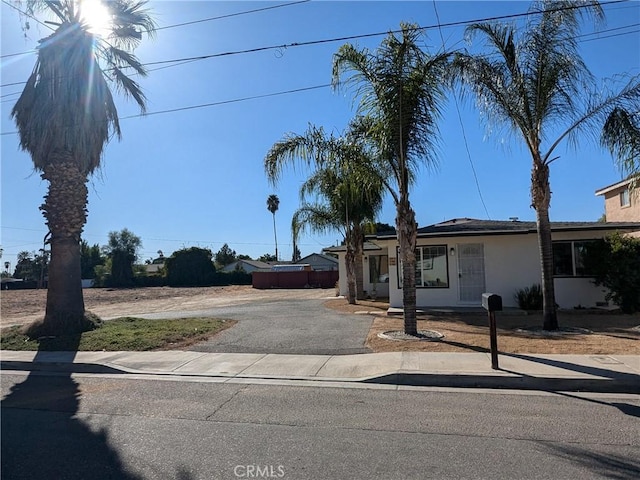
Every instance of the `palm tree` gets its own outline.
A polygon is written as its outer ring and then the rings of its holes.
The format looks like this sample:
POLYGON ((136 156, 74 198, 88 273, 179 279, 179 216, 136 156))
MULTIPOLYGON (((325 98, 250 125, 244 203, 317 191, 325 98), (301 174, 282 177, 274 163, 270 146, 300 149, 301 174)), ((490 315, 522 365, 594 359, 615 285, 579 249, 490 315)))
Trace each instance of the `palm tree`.
POLYGON ((35 168, 50 185, 42 209, 50 233, 51 257, 45 319, 30 329, 31 336, 79 332, 94 327, 85 317, 80 275, 80 237, 87 215, 87 179, 100 165, 103 149, 114 133, 119 137, 121 133, 115 104, 110 89, 110 85, 134 99, 144 112, 145 98, 138 84, 128 76, 125 69, 131 68, 140 75, 145 75, 145 69, 131 52, 139 43, 143 32, 153 34, 154 23, 144 8, 144 2, 120 0, 111 1, 106 5, 111 11, 112 28, 107 38, 100 38, 90 32, 90 26, 83 20, 81 2, 69 0, 51 1, 27 1, 29 15, 44 10, 57 18, 54 33, 40 41, 35 67, 11 113, 18 127, 21 148, 30 154, 35 168))
POLYGON ((278 255, 277 238, 276 229, 275 214, 278 210, 280 201, 277 195, 271 193, 267 200, 267 205, 268 211, 272 213, 273 218, 273 222, 275 245, 275 254, 276 262, 278 259, 278 255))
POLYGON ((292 230, 296 243, 298 234, 308 227, 312 231, 320 233, 335 230, 342 232, 345 237, 347 281, 348 287, 347 298, 349 303, 353 304, 363 296, 363 277, 362 273, 363 233, 362 226, 365 221, 374 219, 382 204, 382 185, 378 176, 374 175, 370 167, 371 161, 358 139, 351 130, 351 125, 347 135, 343 137, 327 136, 322 129, 311 126, 303 135, 288 135, 270 149, 265 159, 265 168, 270 182, 277 182, 285 165, 299 161, 315 169, 301 187, 300 194, 302 205, 295 213, 292 220, 292 230), (317 200, 313 202, 308 201, 308 196, 315 196, 317 200))
POLYGON ((349 74, 343 85, 355 88, 355 94, 359 101, 358 112, 368 117, 360 124, 374 143, 374 147, 379 153, 376 169, 383 178, 396 207, 396 222, 399 244, 399 253, 403 267, 403 286, 404 330, 406 334, 417 335, 415 274, 416 260, 415 254, 417 233, 415 214, 409 200, 410 188, 414 181, 420 163, 433 164, 435 160, 435 144, 439 134, 437 126, 445 96, 445 83, 450 54, 429 55, 417 45, 421 37, 420 29, 416 25, 402 24, 400 36, 390 33, 374 53, 366 49, 359 50, 351 44, 344 44, 333 57, 333 84, 335 88, 342 86, 343 75, 349 74))
MULTIPOLYGON (((536 210, 537 229, 542 274, 544 330, 558 330, 553 277, 553 258, 549 211, 551 196, 549 167, 558 157, 553 154, 563 140, 570 139, 575 146, 578 133, 592 133, 607 124, 612 125, 614 112, 638 112, 640 108, 640 86, 637 79, 632 79, 621 91, 604 95, 595 95, 594 81, 578 50, 577 39, 581 17, 591 15, 597 19, 603 17, 603 11, 597 1, 544 1, 533 4, 539 13, 519 35, 514 25, 486 23, 472 25, 466 30, 470 36, 479 35, 486 41, 489 51, 482 55, 458 54, 454 63, 459 77, 475 96, 477 104, 490 122, 503 124, 521 136, 532 158, 531 189, 532 207, 536 210)), ((610 128, 602 137, 602 143, 621 153, 629 143, 622 133, 633 135, 633 129, 610 128)))

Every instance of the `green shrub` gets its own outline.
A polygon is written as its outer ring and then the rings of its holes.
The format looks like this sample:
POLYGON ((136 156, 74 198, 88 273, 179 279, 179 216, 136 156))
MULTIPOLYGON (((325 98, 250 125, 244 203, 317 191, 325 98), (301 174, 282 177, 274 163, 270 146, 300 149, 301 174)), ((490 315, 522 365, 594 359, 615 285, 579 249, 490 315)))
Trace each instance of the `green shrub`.
POLYGON ((176 287, 209 286, 214 285, 216 273, 215 267, 212 261, 213 255, 209 249, 204 249, 196 247, 179 250, 173 253, 166 261, 165 266, 167 282, 169 286, 176 287))
POLYGON ((611 300, 625 313, 634 313, 640 311, 640 239, 622 235, 616 232, 603 239, 590 243, 587 247, 584 263, 585 269, 593 274, 595 284, 606 287, 609 291, 604 298, 611 300))
POLYGON ((237 270, 230 272, 216 272, 216 285, 252 285, 252 275, 242 270, 237 270))
POLYGON ((534 284, 530 287, 525 287, 516 291, 514 297, 520 309, 525 310, 542 310, 543 306, 543 296, 540 284, 534 284))

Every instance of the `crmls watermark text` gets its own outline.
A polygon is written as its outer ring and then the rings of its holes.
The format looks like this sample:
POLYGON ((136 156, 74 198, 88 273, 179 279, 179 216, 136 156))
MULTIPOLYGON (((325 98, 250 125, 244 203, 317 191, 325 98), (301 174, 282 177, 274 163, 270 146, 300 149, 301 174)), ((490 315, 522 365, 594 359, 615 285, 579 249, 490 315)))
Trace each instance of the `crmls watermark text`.
POLYGON ((234 474, 238 478, 283 478, 285 475, 285 471, 284 466, 280 465, 236 465, 233 470, 234 474))

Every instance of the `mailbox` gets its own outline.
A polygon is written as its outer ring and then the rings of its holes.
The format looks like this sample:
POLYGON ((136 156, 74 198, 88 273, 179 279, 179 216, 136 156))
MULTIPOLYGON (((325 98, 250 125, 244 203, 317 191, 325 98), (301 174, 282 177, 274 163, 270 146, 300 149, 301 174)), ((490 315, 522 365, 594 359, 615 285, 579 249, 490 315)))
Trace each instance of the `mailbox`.
POLYGON ((482 293, 482 304, 483 308, 490 312, 502 311, 502 300, 501 296, 495 294, 489 293, 482 293))

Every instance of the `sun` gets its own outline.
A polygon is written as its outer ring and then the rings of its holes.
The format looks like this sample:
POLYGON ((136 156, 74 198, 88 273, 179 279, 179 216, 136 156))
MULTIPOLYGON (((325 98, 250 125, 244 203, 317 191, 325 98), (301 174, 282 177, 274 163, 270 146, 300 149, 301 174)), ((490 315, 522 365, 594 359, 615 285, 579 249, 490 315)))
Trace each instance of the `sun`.
POLYGON ((104 38, 108 37, 113 25, 112 22, 112 15, 109 9, 102 0, 81 0, 80 5, 80 16, 83 22, 87 24, 89 32, 93 34, 104 38))

